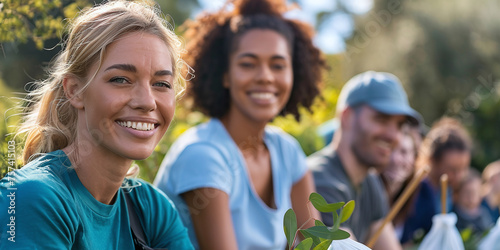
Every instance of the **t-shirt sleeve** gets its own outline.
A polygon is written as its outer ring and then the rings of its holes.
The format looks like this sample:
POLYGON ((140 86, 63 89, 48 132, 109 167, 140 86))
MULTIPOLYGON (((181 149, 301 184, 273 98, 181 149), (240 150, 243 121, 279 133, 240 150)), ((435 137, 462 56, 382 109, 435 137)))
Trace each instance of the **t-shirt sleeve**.
POLYGON ((11 176, 3 178, 0 182, 0 224, 1 231, 0 244, 2 249, 70 249, 75 240, 74 237, 78 228, 78 218, 74 212, 75 208, 70 206, 68 202, 69 196, 62 191, 61 184, 50 180, 28 180, 20 182, 11 176))
MULTIPOLYGON (((341 176, 334 176, 328 171, 325 169, 335 167, 330 165, 330 162, 326 158, 314 155, 307 158, 307 163, 312 173, 315 182, 316 192, 323 196, 328 203, 346 202, 351 199, 349 199, 349 187, 338 179, 341 176)), ((328 226, 333 226, 333 213, 321 213, 323 223, 328 226)))
POLYGON ((213 188, 218 189, 229 194, 231 193, 231 185, 233 176, 231 169, 231 163, 223 154, 220 150, 214 146, 207 143, 198 143, 187 146, 170 164, 172 164, 167 183, 171 192, 176 195, 192 190, 200 188, 213 188))
POLYGON ((375 205, 371 208, 375 210, 374 211, 372 221, 376 221, 384 218, 387 214, 389 210, 389 204, 385 189, 384 190, 383 184, 379 178, 373 174, 370 174, 369 178, 371 178, 371 186, 370 188, 374 194, 371 196, 373 205, 375 205))
POLYGON ((187 230, 183 224, 175 207, 171 201, 160 191, 145 182, 142 182, 142 186, 138 188, 139 192, 136 194, 136 199, 138 199, 143 213, 145 224, 145 231, 151 247, 156 248, 163 248, 185 250, 194 249, 188 236, 187 230))

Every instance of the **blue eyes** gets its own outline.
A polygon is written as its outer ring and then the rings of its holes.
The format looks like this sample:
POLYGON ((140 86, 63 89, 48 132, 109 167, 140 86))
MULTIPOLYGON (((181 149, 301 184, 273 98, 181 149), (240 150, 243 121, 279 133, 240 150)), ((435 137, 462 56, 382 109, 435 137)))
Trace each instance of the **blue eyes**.
POLYGON ((170 83, 166 82, 157 82, 153 84, 153 86, 164 87, 171 89, 172 87, 172 85, 170 83))
POLYGON ((129 82, 126 78, 122 77, 114 77, 110 79, 109 82, 120 83, 129 83, 129 82))
MULTIPOLYGON (((128 84, 132 83, 125 77, 112 77, 109 81, 109 82, 121 84, 128 84)), ((172 85, 168 82, 160 81, 152 84, 152 86, 164 88, 172 89, 172 85)))

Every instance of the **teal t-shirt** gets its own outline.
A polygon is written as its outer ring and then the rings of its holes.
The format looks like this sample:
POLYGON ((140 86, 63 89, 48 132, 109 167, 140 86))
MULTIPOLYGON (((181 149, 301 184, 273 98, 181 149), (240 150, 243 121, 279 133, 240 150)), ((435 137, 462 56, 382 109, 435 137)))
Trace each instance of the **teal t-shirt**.
POLYGON ((0 181, 0 249, 134 249, 124 192, 130 192, 132 200, 142 213, 137 214, 143 226, 148 245, 154 248, 185 249, 192 249, 187 233, 175 208, 165 195, 144 181, 138 180, 125 180, 131 188, 120 188, 112 205, 104 204, 96 200, 81 183, 68 158, 63 151, 59 150, 41 156, 20 169, 11 172, 0 181))

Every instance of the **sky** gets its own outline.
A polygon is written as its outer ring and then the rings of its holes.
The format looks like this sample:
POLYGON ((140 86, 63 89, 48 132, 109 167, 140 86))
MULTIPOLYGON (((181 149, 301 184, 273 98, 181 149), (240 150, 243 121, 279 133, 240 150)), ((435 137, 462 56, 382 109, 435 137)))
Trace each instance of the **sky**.
MULTIPOLYGON (((354 26, 354 21, 350 15, 339 13, 333 15, 318 28, 316 36, 314 40, 315 45, 319 47, 323 52, 328 54, 341 53, 345 51, 345 39, 351 36, 354 26)), ((302 9, 293 10, 286 14, 287 17, 300 19, 313 25, 316 25, 316 14, 322 11, 331 11, 336 9, 337 1, 342 1, 351 12, 358 15, 364 14, 372 8, 373 4, 373 0, 299 0, 299 4, 302 9)), ((218 9, 224 4, 225 0, 199 0, 203 10, 213 11, 218 9)), ((192 14, 195 16, 199 13, 197 12, 192 14)))

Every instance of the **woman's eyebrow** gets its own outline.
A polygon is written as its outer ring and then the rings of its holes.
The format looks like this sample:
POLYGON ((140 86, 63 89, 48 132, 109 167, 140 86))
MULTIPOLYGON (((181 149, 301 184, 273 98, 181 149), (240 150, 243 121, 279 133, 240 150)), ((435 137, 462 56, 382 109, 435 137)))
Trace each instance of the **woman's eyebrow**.
MULTIPOLYGON (((126 71, 131 72, 137 72, 137 68, 133 65, 129 64, 114 64, 104 70, 107 71, 113 69, 117 69, 126 71)), ((154 75, 157 76, 173 75, 173 72, 170 70, 158 70, 160 71, 156 71, 154 75)))
POLYGON ((173 74, 174 73, 170 70, 159 70, 161 71, 156 71, 154 75, 157 76, 163 76, 168 75, 172 76, 173 74))
POLYGON ((137 72, 137 70, 135 66, 130 64, 114 64, 104 70, 107 71, 113 69, 117 69, 132 72, 137 72))
MULTIPOLYGON (((252 53, 245 53, 238 55, 237 58, 249 57, 257 59, 258 57, 258 56, 252 53)), ((282 55, 274 55, 270 58, 273 59, 286 59, 286 57, 282 55)))

